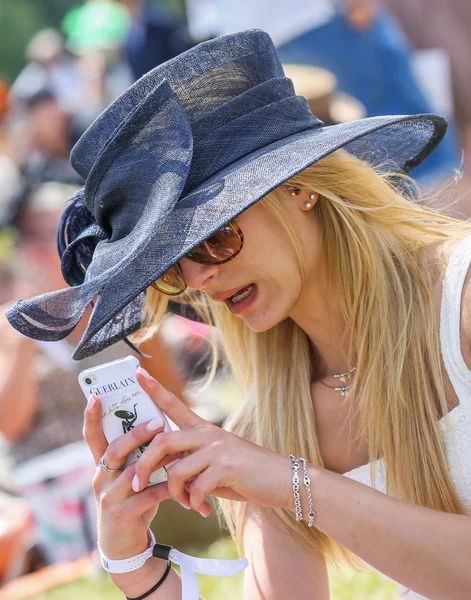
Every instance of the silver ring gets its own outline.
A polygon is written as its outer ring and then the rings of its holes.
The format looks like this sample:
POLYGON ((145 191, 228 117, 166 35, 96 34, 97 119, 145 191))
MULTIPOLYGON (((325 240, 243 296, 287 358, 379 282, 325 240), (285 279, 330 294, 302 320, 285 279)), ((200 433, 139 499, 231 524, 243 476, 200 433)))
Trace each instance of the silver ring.
POLYGON ((108 466, 104 461, 103 457, 102 457, 99 462, 99 464, 104 471, 107 472, 115 472, 123 470, 120 468, 116 469, 112 469, 108 467, 108 466))

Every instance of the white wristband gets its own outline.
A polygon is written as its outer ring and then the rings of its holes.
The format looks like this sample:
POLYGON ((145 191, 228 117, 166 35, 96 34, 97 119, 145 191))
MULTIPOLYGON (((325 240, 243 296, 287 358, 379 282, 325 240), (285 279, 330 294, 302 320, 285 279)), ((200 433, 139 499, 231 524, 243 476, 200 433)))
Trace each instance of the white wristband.
POLYGON ((133 557, 125 559, 113 560, 106 557, 102 552, 99 546, 98 547, 103 568, 108 572, 113 574, 126 573, 136 570, 143 566, 146 561, 153 556, 153 549, 156 543, 155 537, 152 531, 149 529, 148 533, 150 534, 151 540, 150 546, 143 552, 133 557))
MULTIPOLYGON (((234 560, 212 559, 199 558, 190 556, 170 547, 161 546, 169 549, 168 556, 168 560, 176 564, 180 565, 182 586, 182 600, 199 600, 199 592, 197 579, 195 573, 216 576, 233 576, 248 566, 248 562, 246 558, 234 560)), ((150 529, 151 544, 145 551, 140 554, 130 558, 118 560, 107 559, 98 547, 103 567, 107 572, 114 573, 126 573, 140 568, 150 557, 155 556, 154 551, 156 544, 155 536, 150 529)))

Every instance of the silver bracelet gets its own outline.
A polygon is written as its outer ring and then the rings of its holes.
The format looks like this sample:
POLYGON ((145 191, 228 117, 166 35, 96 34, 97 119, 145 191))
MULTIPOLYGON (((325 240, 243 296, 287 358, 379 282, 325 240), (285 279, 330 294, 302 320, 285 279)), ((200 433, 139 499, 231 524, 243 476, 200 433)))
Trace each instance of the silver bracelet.
POLYGON ((303 520, 301 500, 299 490, 299 470, 300 466, 297 458, 293 454, 289 454, 292 462, 293 476, 293 491, 295 504, 296 520, 297 521, 303 520))
POLYGON ((301 457, 299 460, 302 461, 304 474, 303 482, 306 488, 308 499, 309 505, 308 522, 308 526, 312 528, 316 514, 314 510, 312 496, 310 486, 310 478, 308 474, 307 467, 307 460, 301 457))

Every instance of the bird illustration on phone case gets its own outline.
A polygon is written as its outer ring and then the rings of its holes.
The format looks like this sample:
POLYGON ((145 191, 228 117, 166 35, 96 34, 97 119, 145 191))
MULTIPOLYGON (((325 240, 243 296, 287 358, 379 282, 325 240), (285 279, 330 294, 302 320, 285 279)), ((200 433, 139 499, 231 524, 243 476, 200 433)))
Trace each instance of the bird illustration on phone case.
MULTIPOLYGON (((117 418, 121 419, 122 429, 123 427, 123 433, 126 433, 130 431, 134 428, 134 424, 138 418, 137 411, 137 404, 138 403, 134 404, 133 412, 126 410, 119 410, 114 412, 114 414, 117 418)), ((139 446, 140 451, 144 452, 145 448, 150 444, 150 441, 139 446)))

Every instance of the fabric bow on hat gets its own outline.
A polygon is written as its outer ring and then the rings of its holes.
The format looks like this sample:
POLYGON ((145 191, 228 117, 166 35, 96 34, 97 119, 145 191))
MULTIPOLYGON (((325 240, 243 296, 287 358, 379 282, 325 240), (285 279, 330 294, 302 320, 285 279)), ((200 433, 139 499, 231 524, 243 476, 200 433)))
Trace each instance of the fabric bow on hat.
MULTIPOLYGON (((124 124, 108 142, 90 172, 84 187, 79 190, 64 213, 59 231, 77 236, 67 246, 67 240, 59 239, 58 243, 62 258, 62 270, 65 281, 72 287, 18 302, 14 323, 18 330, 36 339, 54 341, 64 338, 72 331, 83 315, 88 305, 98 295, 88 329, 101 322, 103 314, 102 305, 106 304, 106 317, 110 309, 115 313, 123 309, 139 318, 145 299, 139 294, 154 281, 153 248, 152 243, 155 234, 173 209, 186 182, 192 158, 192 135, 187 115, 168 82, 164 81, 141 101, 124 124), (140 282, 137 296, 135 289, 126 297, 118 292, 125 288, 131 278, 140 282), (54 329, 43 327, 45 314, 50 320, 51 304, 54 308, 54 329), (169 123, 178 123, 178 127, 169 127, 169 123)), ((140 318, 129 319, 129 314, 119 314, 112 323, 117 341, 135 330, 140 318), (119 321, 132 325, 129 329, 119 329, 119 321)))
POLYGON ((72 151, 71 162, 87 183, 66 208, 59 226, 58 243, 64 278, 71 288, 19 301, 5 312, 12 326, 29 337, 53 342, 68 336, 83 315, 88 304, 95 302, 90 320, 72 358, 79 359, 90 356, 139 329, 147 287, 198 244, 290 178, 340 147, 373 165, 407 173, 426 158, 445 135, 447 121, 436 115, 391 116, 367 118, 326 127, 309 109, 306 98, 296 95, 291 80, 286 77, 269 34, 254 29, 204 42, 151 71, 115 100, 85 132, 72 151))

